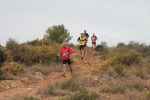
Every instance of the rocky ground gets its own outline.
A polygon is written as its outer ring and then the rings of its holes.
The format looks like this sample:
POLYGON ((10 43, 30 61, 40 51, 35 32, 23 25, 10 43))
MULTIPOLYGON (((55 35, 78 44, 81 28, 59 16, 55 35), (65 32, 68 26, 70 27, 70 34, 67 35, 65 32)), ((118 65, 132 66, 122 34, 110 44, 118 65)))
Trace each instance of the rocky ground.
MULTIPOLYGON (((138 90, 133 90, 131 91, 128 89, 125 90, 125 93, 99 93, 100 89, 105 88, 112 88, 110 87, 119 85, 128 80, 131 81, 131 80, 136 82, 140 81, 147 82, 147 80, 145 81, 139 78, 135 77, 131 77, 127 76, 128 77, 122 77, 116 76, 116 75, 113 71, 109 71, 108 73, 101 75, 94 75, 90 73, 95 67, 99 66, 105 62, 101 60, 100 61, 101 56, 99 56, 98 52, 96 52, 91 50, 86 52, 86 57, 85 55, 84 60, 80 60, 80 55, 77 50, 72 56, 74 59, 73 69, 75 70, 74 73, 78 73, 80 74, 79 79, 86 82, 82 82, 84 86, 89 91, 93 91, 99 94, 101 98, 97 99, 98 100, 145 100, 143 99, 134 99, 138 96, 142 98, 143 94, 141 93, 144 93, 146 94, 149 93, 146 86, 142 91, 143 92, 136 91, 138 90)), ((31 96, 36 97, 42 100, 58 100, 63 96, 53 96, 45 97, 38 93, 39 89, 41 89, 45 87, 46 85, 51 84, 55 84, 56 82, 60 82, 71 78, 71 76, 69 72, 67 73, 67 77, 62 77, 60 72, 52 72, 52 73, 48 75, 44 75, 40 72, 36 72, 34 77, 39 81, 32 82, 30 81, 33 81, 26 77, 22 78, 18 76, 13 76, 15 80, 4 80, 0 82, 0 100, 11 100, 19 95, 20 96, 31 96)), ((147 100, 149 99, 144 99, 147 100)))
MULTIPOLYGON (((42 75, 42 73, 38 72, 35 75, 35 77, 40 81, 34 82, 36 83, 27 84, 25 83, 30 83, 31 80, 26 77, 22 78, 21 78, 18 76, 12 76, 15 77, 15 80, 4 80, 0 82, 0 100, 8 100, 15 96, 16 95, 25 95, 29 96, 29 95, 37 97, 41 97, 37 94, 38 89, 39 89, 51 83, 51 84, 71 77, 70 73, 67 74, 67 77, 63 77, 62 78, 61 73, 59 73, 55 72, 50 74, 46 76, 42 75)), ((88 72, 92 66, 96 66, 97 63, 98 65, 98 61, 95 59, 91 58, 92 55, 89 54, 89 52, 87 52, 87 56, 84 57, 84 60, 80 60, 80 54, 76 52, 72 55, 74 58, 74 62, 73 67, 76 67, 77 71, 76 69, 76 72, 84 73, 82 72, 88 72), (89 65, 88 62, 92 62, 92 65, 89 65)))

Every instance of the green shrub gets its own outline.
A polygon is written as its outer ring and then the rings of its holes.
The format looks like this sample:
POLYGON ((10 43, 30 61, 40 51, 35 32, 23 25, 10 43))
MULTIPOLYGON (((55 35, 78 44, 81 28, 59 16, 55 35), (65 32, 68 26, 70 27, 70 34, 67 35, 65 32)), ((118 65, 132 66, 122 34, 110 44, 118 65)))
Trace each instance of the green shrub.
POLYGON ((9 64, 8 64, 6 68, 4 69, 6 72, 10 72, 15 75, 16 75, 21 72, 21 67, 18 63, 14 62, 9 64))
MULTIPOLYGON (((37 39, 36 41, 32 41, 27 43, 19 44, 16 40, 12 39, 9 39, 6 44, 6 48, 8 52, 8 53, 10 56, 9 60, 11 61, 23 63, 27 66, 31 66, 31 65, 39 63, 43 64, 47 64, 49 65, 53 62, 57 63, 60 62, 60 58, 56 55, 59 53, 60 49, 60 45, 55 43, 53 45, 51 41, 47 39, 44 39, 43 45, 37 44, 37 39), (49 44, 48 44, 49 42, 51 43, 49 44)), ((39 41, 41 41, 40 39, 39 41)))
POLYGON ((40 45, 38 44, 39 40, 40 39, 35 39, 31 41, 27 41, 27 44, 36 46, 40 45))
POLYGON ((64 98, 60 98, 59 100, 66 100, 66 98, 62 97, 64 98))
POLYGON ((95 100, 100 96, 98 94, 94 92, 90 93, 87 93, 89 92, 85 89, 81 89, 80 91, 70 96, 67 100, 95 100))
POLYGON ((111 90, 112 93, 114 94, 119 93, 123 94, 125 90, 125 88, 123 87, 113 87, 111 90))
POLYGON ((149 53, 150 49, 150 46, 146 45, 143 43, 140 44, 140 43, 134 41, 130 41, 128 45, 128 48, 134 49, 139 52, 140 52, 143 57, 149 57, 150 55, 150 51, 149 53))
POLYGON ((114 94, 119 93, 123 94, 124 93, 126 88, 129 88, 132 92, 133 89, 137 89, 137 90, 141 91, 147 86, 145 86, 142 84, 138 82, 130 82, 126 83, 124 85, 120 86, 116 86, 108 88, 104 88, 100 89, 100 92, 105 93, 113 93, 114 94))
POLYGON ((146 97, 148 99, 146 100, 150 100, 150 93, 148 93, 146 97))
POLYGON ((145 77, 144 73, 142 69, 143 68, 139 68, 137 69, 132 73, 138 77, 142 78, 143 80, 145 77))
POLYGON ((48 85, 45 87, 41 89, 39 89, 37 93, 41 95, 48 96, 46 97, 51 96, 65 96, 70 94, 70 92, 65 90, 61 90, 61 89, 54 85, 48 84, 50 85, 48 85))
POLYGON ((42 69, 44 69, 43 66, 40 66, 36 65, 29 68, 32 72, 41 72, 42 69))
POLYGON ((123 94, 125 90, 125 87, 123 86, 115 86, 117 87, 107 88, 103 88, 99 91, 103 93, 108 93, 109 92, 114 94, 119 93, 123 94))
POLYGON ((12 100, 41 100, 37 98, 32 96, 20 96, 18 95, 14 97, 13 96, 12 100))
POLYGON ((99 92, 106 93, 110 92, 110 88, 103 88, 99 90, 101 91, 99 92))
POLYGON ((26 44, 21 44, 20 47, 21 48, 20 55, 21 55, 19 60, 17 61, 21 61, 19 62, 23 63, 27 66, 31 66, 31 65, 36 63, 39 62, 39 58, 37 54, 36 48, 34 46, 26 44))
POLYGON ((36 38, 38 39, 35 39, 31 41, 27 41, 27 44, 34 46, 40 46, 44 45, 49 46, 53 44, 54 44, 54 42, 47 38, 40 39, 36 38))
POLYGON ((121 48, 119 47, 124 47, 125 45, 125 44, 121 42, 122 43, 118 43, 116 47, 119 48, 117 47, 121 48))
POLYGON ((60 58, 56 55, 59 53, 60 49, 60 45, 58 44, 53 44, 55 45, 47 46, 45 45, 36 47, 38 55, 44 64, 45 63, 58 62, 60 61, 60 58))
POLYGON ((31 96, 29 97, 24 97, 23 100, 41 100, 39 99, 31 96))
POLYGON ((81 88, 80 87, 78 80, 76 78, 72 78, 70 79, 69 79, 65 81, 60 83, 60 88, 64 90, 68 90, 72 92, 77 91, 81 88))
POLYGON ((121 52, 117 54, 113 57, 108 60, 108 63, 112 66, 118 64, 126 65, 137 64, 141 61, 141 57, 140 53, 136 52, 138 51, 132 50, 128 50, 124 52, 121 52))
POLYGON ((90 100, 93 100, 97 99, 100 95, 95 92, 91 92, 90 96, 90 100))
POLYGON ((142 83, 136 82, 129 82, 124 85, 129 88, 131 90, 136 89, 140 91, 142 91, 145 87, 142 83))
POLYGON ((46 85, 48 86, 43 87, 45 88, 39 89, 37 93, 39 94, 48 96, 53 95, 54 97, 54 86, 52 85, 46 85))
POLYGON ((97 45, 95 49, 95 51, 100 51, 98 52, 103 51, 104 47, 101 45, 97 45))
POLYGON ((1 68, 2 68, 4 61, 5 63, 6 57, 6 53, 3 47, 2 48, 0 44, 0 80, 3 80, 4 79, 3 74, 3 72, 1 68))
POLYGON ((21 50, 19 43, 19 42, 14 39, 9 38, 9 39, 6 44, 6 51, 7 49, 9 56, 10 54, 9 59, 11 61, 15 61, 16 62, 17 60, 18 62, 21 56, 20 54, 21 50))
POLYGON ((6 58, 6 53, 4 49, 4 48, 1 47, 1 44, 0 47, 0 69, 2 67, 4 62, 5 62, 6 58))
POLYGON ((28 69, 32 70, 30 71, 34 73, 35 72, 41 72, 42 74, 46 74, 50 73, 50 70, 49 69, 51 68, 43 66, 36 65, 34 66, 33 66, 28 69))
POLYGON ((44 38, 52 40, 53 42, 61 44, 61 43, 65 41, 68 42, 72 39, 72 36, 70 36, 70 31, 69 33, 68 28, 67 30, 63 24, 60 25, 55 25, 51 27, 50 27, 46 30, 46 34, 44 34, 44 38))
POLYGON ((41 60, 41 63, 50 64, 52 62, 59 62, 60 60, 60 59, 57 55, 59 51, 60 47, 60 46, 59 44, 55 44, 50 46, 43 45, 41 46, 37 46, 37 47, 25 44, 22 44, 21 46, 22 50, 21 48, 22 53, 21 51, 21 56, 20 61, 25 63, 26 65, 30 65, 31 67, 31 65, 36 63, 40 63, 41 60))
POLYGON ((116 64, 118 65, 114 65, 113 67, 116 73, 117 72, 119 75, 124 76, 124 71, 123 73, 124 67, 124 66, 120 64, 116 64))
POLYGON ((47 93, 50 95, 54 95, 54 87, 52 86, 48 86, 47 89, 47 93))

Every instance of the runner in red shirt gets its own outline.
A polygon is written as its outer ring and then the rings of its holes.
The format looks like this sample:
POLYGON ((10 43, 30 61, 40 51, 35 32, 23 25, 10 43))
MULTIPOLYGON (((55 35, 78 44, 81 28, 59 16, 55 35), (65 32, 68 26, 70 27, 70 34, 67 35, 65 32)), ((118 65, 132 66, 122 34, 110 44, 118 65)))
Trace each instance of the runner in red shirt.
POLYGON ((61 56, 62 57, 63 69, 63 74, 62 74, 65 78, 66 74, 66 63, 68 63, 71 73, 72 75, 73 73, 71 63, 70 55, 73 53, 72 49, 68 47, 66 42, 65 41, 62 45, 62 48, 58 56, 61 56))

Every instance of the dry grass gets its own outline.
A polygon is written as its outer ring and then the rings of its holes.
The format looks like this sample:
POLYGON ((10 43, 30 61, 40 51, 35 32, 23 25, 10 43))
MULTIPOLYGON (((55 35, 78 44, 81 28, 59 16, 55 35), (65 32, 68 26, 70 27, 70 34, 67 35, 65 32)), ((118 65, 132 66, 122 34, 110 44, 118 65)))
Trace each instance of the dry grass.
POLYGON ((85 88, 81 89, 80 90, 80 91, 75 93, 70 96, 71 97, 66 98, 66 100, 95 100, 99 98, 99 94, 98 94, 94 92, 89 93, 85 88))
MULTIPOLYGON (((132 58, 132 57, 129 51, 129 53, 126 57, 126 55, 126 53, 122 53, 125 55, 123 57, 120 53, 120 55, 118 55, 118 59, 114 58, 108 60, 113 64, 105 64, 102 60, 101 63, 102 66, 96 66, 95 64, 94 70, 91 70, 91 72, 86 71, 82 73, 78 73, 74 74, 71 78, 65 78, 61 81, 54 84, 50 84, 46 86, 43 88, 39 89, 37 94, 44 98, 56 97, 60 97, 60 100, 96 100, 96 98, 100 98, 97 100, 109 100, 107 99, 114 100, 149 100, 150 98, 150 86, 148 86, 148 80, 150 80, 150 65, 148 62, 150 61, 148 57, 146 60, 142 60, 140 63, 132 62, 134 60, 131 59, 130 66, 127 65, 129 64, 120 64, 120 58, 123 58, 123 62, 130 60, 129 58, 132 58), (129 59, 125 59, 127 57, 128 58, 129 59), (93 98, 91 99, 88 98, 93 98)), ((62 71, 62 65, 52 65, 49 67, 37 65, 35 65, 31 67, 25 67, 23 70, 23 77, 27 77, 31 80, 35 80, 36 81, 33 76, 35 72, 40 72, 45 75, 49 74, 52 72, 58 72, 62 71)), ((107 55, 112 57, 113 56, 119 52, 123 52, 126 48, 121 48, 123 49, 118 49, 118 51, 112 51, 112 55, 107 55)), ((85 63, 84 61, 84 66, 92 64, 93 62, 86 61, 85 63)), ((73 60, 77 59, 74 54, 73 60)), ((69 67, 67 67, 67 70, 70 71, 69 67)))
POLYGON ((65 96, 70 94, 70 92, 66 90, 63 90, 59 89, 53 85, 49 85, 51 84, 48 85, 41 89, 39 89, 37 93, 45 97, 52 96, 65 96))
POLYGON ((29 68, 32 72, 41 72, 41 73, 46 75, 51 73, 52 72, 61 72, 62 70, 62 69, 61 65, 53 66, 48 66, 50 67, 40 65, 36 65, 29 68))
POLYGON ((41 100, 39 98, 31 96, 21 96, 18 94, 16 95, 12 98, 9 100, 41 100))
POLYGON ((105 93, 111 93, 115 94, 119 93, 123 94, 125 91, 125 87, 121 86, 115 86, 117 87, 106 88, 102 88, 100 91, 100 92, 105 93))
POLYGON ((44 75, 47 75, 53 72, 61 72, 62 70, 62 69, 61 65, 56 66, 52 66, 48 67, 47 66, 35 65, 30 67, 26 67, 23 65, 21 65, 21 69, 22 69, 20 73, 18 74, 16 75, 18 76, 13 76, 11 73, 7 75, 6 73, 5 77, 6 75, 6 79, 17 79, 17 77, 21 77, 22 78, 26 77, 31 81, 27 82, 30 83, 38 81, 38 79, 36 79, 35 74, 36 72, 40 72, 44 75))

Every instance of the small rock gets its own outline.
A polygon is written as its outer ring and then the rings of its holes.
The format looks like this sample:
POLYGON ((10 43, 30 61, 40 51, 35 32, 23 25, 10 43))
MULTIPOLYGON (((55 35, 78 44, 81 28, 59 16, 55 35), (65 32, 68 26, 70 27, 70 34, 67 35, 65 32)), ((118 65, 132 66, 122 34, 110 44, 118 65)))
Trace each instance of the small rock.
POLYGON ((41 80, 45 79, 43 78, 43 74, 40 72, 36 72, 35 74, 35 78, 41 80))
POLYGON ((29 82, 31 80, 29 78, 25 77, 21 80, 24 82, 29 82))
POLYGON ((97 76, 94 76, 93 78, 92 76, 93 80, 97 81, 98 80, 97 76))
POLYGON ((108 99, 110 99, 110 96, 105 97, 108 99))
POLYGON ((34 89, 32 88, 27 88, 27 91, 30 92, 34 89))
POLYGON ((10 87, 13 88, 20 86, 22 86, 24 84, 19 80, 15 81, 13 81, 10 83, 10 87))

